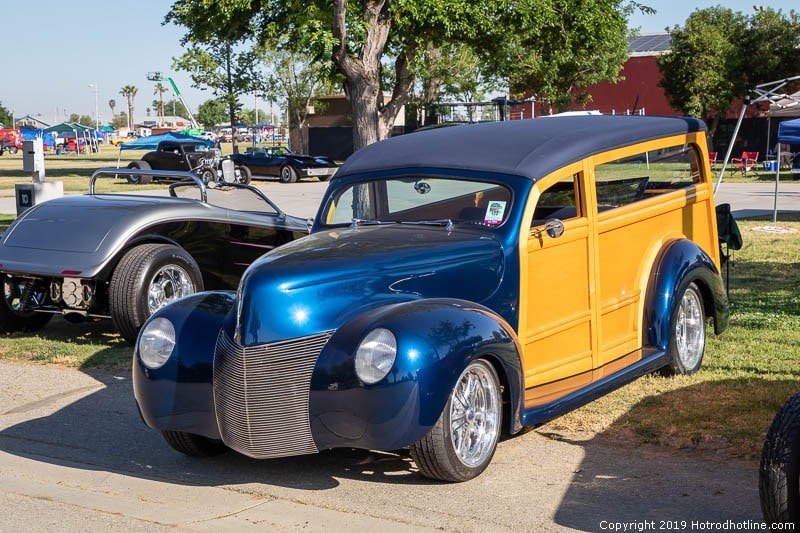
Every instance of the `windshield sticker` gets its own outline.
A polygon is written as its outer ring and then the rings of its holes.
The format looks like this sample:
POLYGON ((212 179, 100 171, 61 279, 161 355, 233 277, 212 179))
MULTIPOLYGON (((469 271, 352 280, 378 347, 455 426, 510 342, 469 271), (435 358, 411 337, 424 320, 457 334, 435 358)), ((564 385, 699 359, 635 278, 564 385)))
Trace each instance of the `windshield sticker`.
POLYGON ((484 224, 489 225, 499 225, 502 223, 506 206, 506 201, 490 201, 487 208, 484 220, 484 224))

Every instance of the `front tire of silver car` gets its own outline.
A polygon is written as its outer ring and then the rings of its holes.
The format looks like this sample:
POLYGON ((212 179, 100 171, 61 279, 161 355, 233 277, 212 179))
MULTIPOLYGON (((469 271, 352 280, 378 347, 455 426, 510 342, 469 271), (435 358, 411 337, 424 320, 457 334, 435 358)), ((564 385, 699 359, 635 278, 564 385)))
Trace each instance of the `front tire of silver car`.
POLYGON ((701 366, 704 353, 706 330, 706 321, 701 294, 696 284, 690 283, 685 289, 672 315, 670 325, 671 332, 667 352, 671 362, 661 370, 663 375, 688 375, 697 372, 701 366))
POLYGON ((148 317, 162 307, 180 298, 203 290, 203 280, 199 267, 191 256, 182 248, 167 244, 148 243, 133 248, 124 255, 113 272, 109 287, 109 305, 114 326, 129 343, 134 344, 140 328, 148 317))
POLYGON ((28 297, 36 301, 43 302, 46 298, 46 294, 42 292, 25 288, 24 283, 34 283, 29 280, 23 280, 19 282, 6 275, 2 275, 3 302, 0 302, 0 330, 4 333, 25 332, 34 332, 39 330, 49 322, 53 315, 49 313, 41 313, 24 309, 23 300, 23 293, 29 293, 28 297))
POLYGON ((227 447, 221 441, 212 439, 199 435, 176 431, 162 431, 162 434, 167 443, 175 450, 186 455, 194 457, 208 457, 218 455, 227 451, 227 447))
POLYGON ((429 478, 454 482, 461 482, 474 478, 485 470, 494 455, 499 437, 502 418, 502 401, 499 380, 495 369, 484 359, 472 361, 459 377, 440 417, 427 435, 410 447, 410 452, 421 474, 429 478))
POLYGON ((280 168, 280 181, 283 183, 295 183, 298 179, 296 171, 290 166, 286 165, 280 168))

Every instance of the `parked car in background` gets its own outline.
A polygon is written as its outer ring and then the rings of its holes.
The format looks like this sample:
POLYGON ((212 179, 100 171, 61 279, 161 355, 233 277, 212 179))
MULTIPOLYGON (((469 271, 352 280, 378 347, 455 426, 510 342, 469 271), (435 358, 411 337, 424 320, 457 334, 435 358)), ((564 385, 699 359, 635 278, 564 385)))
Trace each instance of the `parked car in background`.
POLYGON ((236 168, 241 170, 241 174, 262 177, 277 177, 282 183, 293 183, 303 178, 310 177, 316 177, 321 181, 325 181, 335 174, 339 165, 327 157, 297 154, 282 146, 274 147, 248 147, 244 154, 233 154, 228 157, 234 161, 236 168))
MULTIPOLYGON (((202 142, 195 140, 169 140, 159 142, 155 150, 148 152, 138 161, 132 161, 126 167, 130 169, 153 170, 167 170, 193 172, 207 183, 218 180, 218 168, 220 157, 218 152, 202 142)), ((128 174, 129 183, 147 184, 154 179, 167 179, 165 175, 143 173, 139 174, 128 174)))
POLYGON ((240 184, 227 184, 209 188, 195 175, 185 172, 169 172, 169 178, 188 181, 172 183, 169 197, 128 194, 94 194, 94 183, 99 176, 151 172, 112 168, 99 170, 91 177, 89 194, 65 196, 37 204, 20 215, 0 237, 0 269, 4 298, 0 305, 0 332, 38 331, 57 313, 73 321, 87 319, 110 319, 123 337, 133 344, 140 327, 151 313, 170 302, 202 289, 234 289, 247 266, 262 254, 308 233, 307 221, 287 215, 257 189, 240 184))
POLYGON ((236 290, 193 294, 159 310, 146 322, 136 345, 133 372, 135 398, 146 425, 161 431, 170 446, 188 455, 211 455, 229 448, 254 458, 282 457, 341 447, 392 451, 407 447, 421 475, 441 480, 462 481, 475 477, 489 465, 501 435, 510 435, 558 416, 648 373, 691 374, 701 368, 709 317, 717 334, 728 327, 728 301, 719 270, 720 256, 704 122, 694 119, 629 116, 573 116, 459 126, 395 137, 360 149, 346 161, 330 182, 309 235, 267 253, 247 268, 236 290))
POLYGON ((4 129, 0 129, 0 155, 3 155, 7 150, 10 154, 14 154, 23 149, 23 140, 21 132, 16 129, 10 129, 6 128, 4 129))
POLYGON ((118 136, 109 138, 109 143, 114 146, 118 146, 123 143, 135 140, 138 138, 135 134, 130 134, 126 136, 118 136))

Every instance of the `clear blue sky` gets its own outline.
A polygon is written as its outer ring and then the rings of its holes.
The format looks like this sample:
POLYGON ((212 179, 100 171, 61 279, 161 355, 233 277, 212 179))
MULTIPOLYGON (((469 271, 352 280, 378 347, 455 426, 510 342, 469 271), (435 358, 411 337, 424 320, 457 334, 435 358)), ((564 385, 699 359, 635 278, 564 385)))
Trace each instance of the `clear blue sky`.
MULTIPOLYGON (((49 123, 64 121, 65 114, 95 115, 95 90, 90 84, 96 85, 100 122, 108 121, 111 115, 109 99, 117 100, 116 113, 125 108, 125 99, 119 92, 124 85, 135 85, 138 89, 134 115, 141 121, 154 98, 154 83, 145 79, 149 71, 160 71, 174 79, 191 109, 195 111, 199 104, 211 97, 210 93, 192 88, 188 74, 170 71, 172 58, 183 54, 179 41, 184 31, 175 25, 162 26, 161 22, 172 4, 172 0, 3 0, 0 36, 3 42, 2 81, 0 85, 0 102, 16 116, 29 114, 49 123)), ((661 32, 666 28, 683 24, 687 16, 697 8, 722 4, 736 11, 752 12, 755 0, 740 1, 668 0, 638 0, 658 10, 655 16, 634 15, 629 25, 644 33, 661 32)), ((775 0, 758 4, 787 12, 797 6, 797 0, 775 0)), ((253 99, 247 99, 245 107, 254 108, 253 99)), ((263 101, 258 108, 265 109, 263 101)))

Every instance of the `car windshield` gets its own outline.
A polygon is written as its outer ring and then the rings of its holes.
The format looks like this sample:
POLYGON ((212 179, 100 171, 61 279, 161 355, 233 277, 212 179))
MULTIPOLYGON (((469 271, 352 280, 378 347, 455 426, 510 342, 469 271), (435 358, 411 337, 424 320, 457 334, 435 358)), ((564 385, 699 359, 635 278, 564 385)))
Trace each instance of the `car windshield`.
POLYGON ((444 222, 477 224, 489 227, 499 227, 508 217, 511 204, 511 191, 501 184, 456 178, 436 178, 421 176, 413 176, 356 183, 338 192, 328 205, 324 220, 327 225, 363 224, 370 223, 419 223, 444 222))

